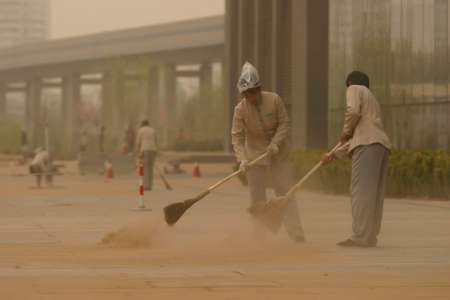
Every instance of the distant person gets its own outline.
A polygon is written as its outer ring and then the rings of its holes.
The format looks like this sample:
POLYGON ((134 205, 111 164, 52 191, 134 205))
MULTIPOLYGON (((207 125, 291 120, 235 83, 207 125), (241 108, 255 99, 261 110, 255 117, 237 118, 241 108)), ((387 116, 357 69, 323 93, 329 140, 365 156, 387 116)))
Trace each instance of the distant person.
MULTIPOLYGON (((243 98, 235 107, 232 126, 232 142, 236 157, 240 164, 240 169, 246 174, 251 200, 249 211, 252 215, 256 216, 267 201, 266 189, 268 188, 266 174, 269 172, 271 181, 277 196, 284 196, 293 184, 292 170, 289 161, 289 154, 291 149, 290 140, 290 121, 281 97, 274 93, 262 91, 258 72, 254 66, 246 62, 243 67, 237 86, 243 98), (248 163, 265 152, 269 152, 269 158, 249 168, 248 163)), ((290 238, 296 242, 304 242, 305 238, 296 201, 293 197, 288 204, 283 221, 284 226, 290 238)))
POLYGON ((24 163, 26 162, 29 156, 28 141, 27 133, 26 133, 25 129, 22 128, 21 131, 21 150, 23 162, 24 163))
POLYGON ((157 148, 156 135, 155 131, 149 124, 148 120, 141 121, 141 126, 138 131, 137 135, 136 146, 136 150, 139 156, 142 160, 144 165, 144 190, 152 190, 153 182, 153 172, 154 164, 156 156, 157 148))
POLYGON ((52 185, 52 173, 51 175, 52 170, 51 163, 48 152, 40 147, 35 150, 35 155, 29 167, 30 173, 36 176, 36 182, 38 187, 41 187, 42 176, 45 176, 46 184, 48 185, 52 185))
POLYGON ((126 129, 125 131, 124 142, 125 146, 124 153, 130 153, 134 152, 134 148, 136 137, 136 133, 133 125, 131 124, 129 124, 126 129))
POLYGON ((99 151, 102 153, 104 153, 104 149, 105 135, 105 126, 102 125, 100 128, 99 133, 99 151))
POLYGON ((81 134, 80 143, 80 152, 86 152, 88 147, 88 138, 87 131, 85 130, 83 130, 81 134))
MULTIPOLYGON (((388 159, 391 147, 391 143, 383 127, 380 105, 369 88, 369 78, 365 73, 354 71, 348 75, 346 82, 347 89, 346 96, 346 108, 344 124, 340 139, 341 143, 350 142, 347 151, 352 160, 351 187, 352 221, 352 235, 349 239, 336 243, 340 246, 351 247, 376 247, 381 227, 384 201, 385 183, 388 167, 388 159)), ((321 160, 325 163, 332 162, 334 156, 325 154, 321 160)))

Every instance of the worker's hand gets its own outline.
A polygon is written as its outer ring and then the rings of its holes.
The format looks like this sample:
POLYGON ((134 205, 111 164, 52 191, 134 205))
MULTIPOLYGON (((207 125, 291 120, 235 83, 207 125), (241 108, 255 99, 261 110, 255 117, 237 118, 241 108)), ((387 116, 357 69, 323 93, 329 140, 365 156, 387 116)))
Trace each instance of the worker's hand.
POLYGON ((322 164, 327 164, 331 162, 335 159, 335 156, 333 154, 325 153, 324 155, 323 153, 321 160, 322 164))
POLYGON ((273 156, 277 154, 279 152, 279 148, 277 144, 271 143, 267 148, 266 150, 269 156, 273 156))
POLYGON ((247 160, 244 160, 240 162, 239 170, 243 173, 246 173, 249 167, 249 164, 247 160))

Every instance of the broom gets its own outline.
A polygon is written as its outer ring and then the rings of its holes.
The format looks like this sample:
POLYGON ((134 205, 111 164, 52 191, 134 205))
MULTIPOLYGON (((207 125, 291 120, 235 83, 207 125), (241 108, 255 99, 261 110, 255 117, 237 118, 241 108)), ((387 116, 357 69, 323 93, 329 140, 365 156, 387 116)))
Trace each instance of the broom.
MULTIPOLYGON (((222 179, 199 194, 194 197, 181 202, 177 202, 169 205, 164 208, 165 221, 171 226, 175 224, 191 206, 205 197, 212 191, 231 179, 236 176, 237 176, 243 172, 239 170, 235 172, 222 179)), ((250 162, 248 166, 250 167, 268 156, 268 153, 266 152, 250 162)))
POLYGON ((155 165, 156 168, 159 176, 163 182, 165 186, 166 190, 173 190, 172 186, 169 183, 166 178, 163 174, 161 170, 158 165, 155 165))
MULTIPOLYGON (((284 216, 287 204, 292 198, 295 194, 300 188, 307 180, 312 175, 324 164, 320 161, 306 174, 283 196, 273 198, 268 201, 255 213, 255 217, 266 227, 271 231, 275 233, 277 232, 281 226, 284 216)), ((339 143, 328 153, 329 155, 333 154, 340 149, 346 146, 339 143)))

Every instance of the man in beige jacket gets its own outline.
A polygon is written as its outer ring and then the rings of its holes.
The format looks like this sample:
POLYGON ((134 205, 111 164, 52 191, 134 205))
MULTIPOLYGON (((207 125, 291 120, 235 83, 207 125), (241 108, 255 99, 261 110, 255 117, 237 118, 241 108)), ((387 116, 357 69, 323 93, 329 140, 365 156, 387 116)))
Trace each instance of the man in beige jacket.
MULTIPOLYGON (((258 213, 258 208, 262 207, 267 200, 266 191, 268 181, 265 175, 270 174, 270 180, 277 196, 284 196, 293 184, 292 171, 288 160, 291 147, 290 142, 290 122, 283 101, 277 94, 268 92, 262 91, 257 70, 248 61, 243 67, 241 76, 238 83, 238 88, 243 98, 239 104, 235 107, 232 128, 232 142, 236 156, 240 164, 240 169, 246 173, 251 199, 250 213, 258 213), (269 158, 249 168, 247 163, 267 151, 269 154, 269 158)), ((291 239, 301 243, 305 240, 296 201, 291 199, 283 221, 284 226, 291 239)))
MULTIPOLYGON (((340 140, 343 144, 349 142, 348 152, 352 159, 351 191, 352 203, 352 236, 348 239, 338 243, 339 246, 354 247, 375 247, 377 243, 377 238, 380 232, 383 210, 385 182, 388 168, 388 159, 391 147, 390 141, 383 128, 380 105, 369 88, 369 78, 365 73, 354 71, 348 75, 346 82, 347 88, 346 98, 347 106, 343 128, 340 140)), ((322 162, 327 163, 333 160, 334 156, 324 155, 322 162)))

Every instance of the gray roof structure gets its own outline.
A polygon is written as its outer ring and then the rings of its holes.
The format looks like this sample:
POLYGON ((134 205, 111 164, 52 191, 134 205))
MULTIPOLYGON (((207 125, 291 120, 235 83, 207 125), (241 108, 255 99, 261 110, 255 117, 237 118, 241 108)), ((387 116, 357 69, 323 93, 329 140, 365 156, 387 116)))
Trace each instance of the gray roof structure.
POLYGON ((115 31, 101 33, 84 36, 39 42, 26 45, 2 49, 0 51, 0 76, 12 71, 16 71, 43 66, 56 65, 114 58, 126 56, 153 54, 157 57, 176 60, 176 55, 181 60, 189 61, 190 57, 194 60, 203 58, 208 59, 208 49, 212 51, 211 56, 215 57, 223 55, 224 47, 224 16, 215 16, 205 18, 115 31))

